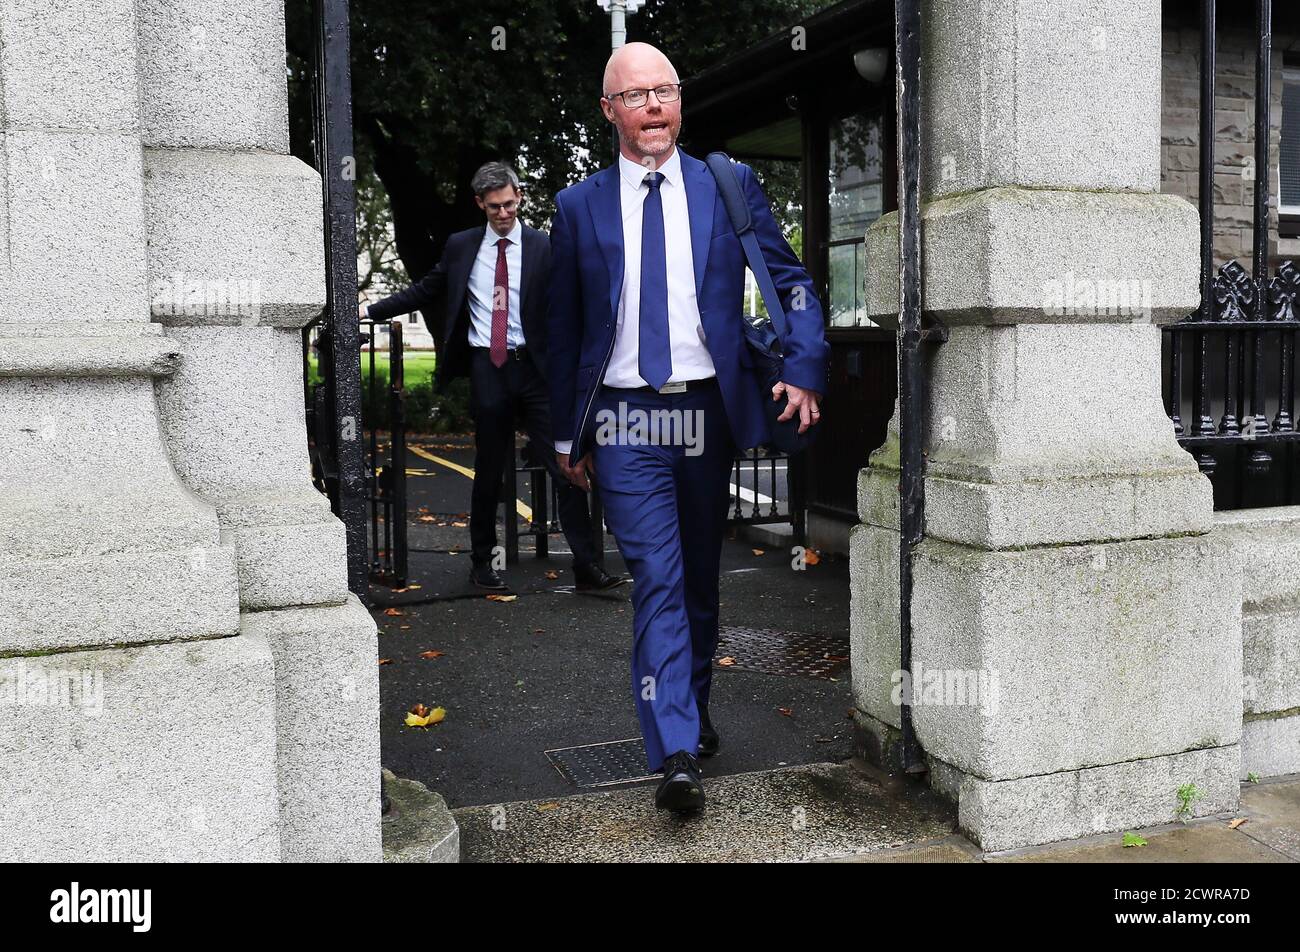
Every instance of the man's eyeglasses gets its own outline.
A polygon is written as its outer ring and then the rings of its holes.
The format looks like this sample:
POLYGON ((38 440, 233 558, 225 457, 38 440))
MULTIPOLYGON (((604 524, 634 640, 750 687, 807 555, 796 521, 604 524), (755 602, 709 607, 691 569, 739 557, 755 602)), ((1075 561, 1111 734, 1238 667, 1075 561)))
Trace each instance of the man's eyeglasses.
POLYGON ((630 89, 610 94, 604 98, 611 100, 621 98, 625 107, 632 109, 643 107, 648 101, 649 94, 653 91, 657 100, 661 104, 677 101, 680 97, 681 83, 659 85, 653 89, 630 89))
POLYGON ((520 203, 518 200, 512 200, 502 203, 495 203, 485 202, 485 207, 492 212, 502 211, 511 212, 517 209, 520 203))

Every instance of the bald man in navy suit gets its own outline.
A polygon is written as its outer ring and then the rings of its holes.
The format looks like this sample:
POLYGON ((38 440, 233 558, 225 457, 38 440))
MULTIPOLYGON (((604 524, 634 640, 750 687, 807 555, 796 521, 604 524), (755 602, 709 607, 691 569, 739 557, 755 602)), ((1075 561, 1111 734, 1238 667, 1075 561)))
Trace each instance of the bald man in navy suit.
POLYGON ((681 121, 679 76, 667 58, 651 45, 633 42, 615 52, 606 69, 600 108, 619 133, 620 154, 615 164, 558 194, 551 235, 552 263, 547 328, 553 435, 559 463, 573 483, 587 490, 594 474, 609 524, 634 580, 632 685, 650 770, 664 773, 654 797, 657 808, 694 812, 705 802, 697 757, 716 753, 720 740, 708 714, 712 664, 718 633, 720 555, 729 497, 729 472, 736 450, 757 446, 768 438, 764 401, 788 397, 786 420, 798 415, 801 433, 818 422, 829 357, 821 308, 811 280, 783 236, 751 168, 736 164, 762 253, 789 318, 782 380, 767 394, 759 380, 743 330, 745 256, 706 164, 675 147, 681 121))

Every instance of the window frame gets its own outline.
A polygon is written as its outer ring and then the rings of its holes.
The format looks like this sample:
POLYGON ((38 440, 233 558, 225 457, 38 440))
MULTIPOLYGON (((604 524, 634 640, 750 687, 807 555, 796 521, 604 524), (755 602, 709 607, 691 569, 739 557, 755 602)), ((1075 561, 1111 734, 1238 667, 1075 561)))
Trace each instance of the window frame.
MULTIPOLYGON (((1289 205, 1283 204, 1282 179, 1282 155, 1279 145, 1279 189, 1277 197, 1278 223, 1279 237, 1284 238, 1300 237, 1300 204, 1289 205)), ((1300 87, 1300 65, 1287 62, 1284 66, 1282 72, 1284 91, 1286 86, 1290 84, 1300 87)), ((1300 113, 1289 117, 1283 105, 1280 120, 1283 130, 1288 122, 1294 123, 1300 128, 1300 113)))

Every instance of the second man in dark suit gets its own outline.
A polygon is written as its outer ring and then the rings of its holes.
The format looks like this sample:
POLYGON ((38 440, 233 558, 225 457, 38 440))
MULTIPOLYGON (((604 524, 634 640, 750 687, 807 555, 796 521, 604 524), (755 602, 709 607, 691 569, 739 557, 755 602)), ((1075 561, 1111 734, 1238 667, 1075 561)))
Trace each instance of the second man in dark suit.
POLYGON ((521 197, 517 175, 508 165, 490 161, 475 173, 471 185, 486 223, 449 236, 440 262, 413 286, 361 309, 367 317, 384 320, 416 310, 424 311, 430 331, 439 344, 436 380, 441 389, 453 378, 469 376, 476 449, 470 523, 472 554, 471 583, 486 589, 506 588, 491 562, 496 543, 496 508, 506 467, 513 460, 515 432, 521 424, 558 483, 558 515, 572 554, 576 585, 579 589, 604 589, 623 583, 624 579, 608 575, 598 566, 586 496, 559 472, 550 436, 549 401, 546 380, 546 314, 551 248, 546 234, 517 220, 521 197), (445 314, 443 327, 435 318, 445 314))

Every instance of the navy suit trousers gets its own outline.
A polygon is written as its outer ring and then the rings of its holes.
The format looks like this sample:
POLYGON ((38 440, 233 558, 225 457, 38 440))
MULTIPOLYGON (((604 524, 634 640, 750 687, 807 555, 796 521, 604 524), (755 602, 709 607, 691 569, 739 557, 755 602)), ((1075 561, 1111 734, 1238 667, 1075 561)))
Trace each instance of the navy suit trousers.
POLYGON ((681 749, 695 756, 699 740, 700 708, 708 704, 714 653, 718 638, 720 556, 729 500, 729 477, 735 449, 720 392, 715 385, 676 394, 600 387, 592 411, 596 432, 593 463, 607 522, 633 579, 634 635, 631 670, 635 701, 651 772, 660 769, 665 759, 681 749))

